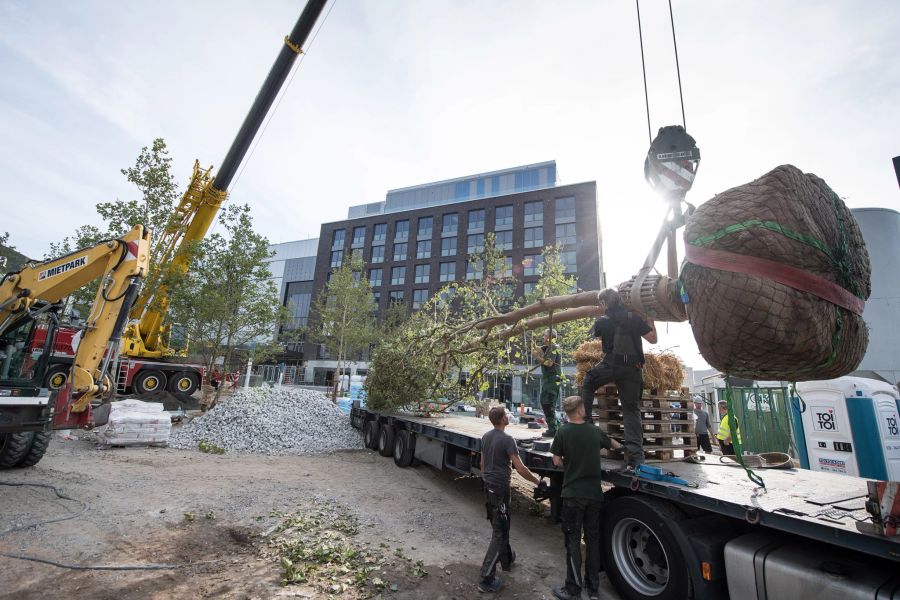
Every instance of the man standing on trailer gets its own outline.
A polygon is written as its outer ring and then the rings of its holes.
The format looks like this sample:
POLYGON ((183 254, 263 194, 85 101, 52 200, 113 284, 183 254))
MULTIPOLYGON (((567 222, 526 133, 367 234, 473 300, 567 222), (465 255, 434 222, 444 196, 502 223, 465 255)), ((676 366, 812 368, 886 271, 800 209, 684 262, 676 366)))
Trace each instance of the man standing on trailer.
POLYGON ((612 382, 616 384, 622 409, 624 429, 625 465, 628 470, 644 462, 643 438, 639 405, 643 387, 642 371, 644 362, 641 338, 654 345, 658 341, 654 321, 626 310, 618 292, 612 288, 598 292, 598 306, 602 315, 595 321, 593 336, 602 340, 604 355, 602 361, 586 373, 582 387, 582 398, 588 421, 592 421, 591 416, 595 393, 598 388, 612 382))
POLYGON ((481 592, 494 593, 502 589, 502 581, 495 575, 498 562, 505 571, 509 571, 517 556, 509 545, 510 513, 510 493, 511 465, 523 477, 536 485, 541 481, 521 461, 515 440, 503 430, 509 423, 505 406, 495 406, 490 409, 488 416, 494 427, 481 438, 481 468, 486 500, 487 518, 491 521, 492 529, 491 541, 482 565, 478 587, 481 592))
POLYGON ((569 396, 562 403, 569 421, 560 427, 551 446, 554 465, 563 467, 564 473, 562 492, 562 530, 565 536, 567 576, 564 586, 552 589, 553 596, 561 600, 581 598, 582 589, 587 589, 590 599, 599 598, 600 546, 600 525, 603 496, 601 485, 601 449, 619 448, 620 444, 610 438, 604 431, 585 420, 585 406, 580 396, 569 396), (585 543, 585 555, 583 577, 582 572, 581 544, 582 536, 585 543))
POLYGON ((739 442, 742 441, 739 429, 738 423, 736 418, 729 414, 727 402, 721 400, 718 404, 721 415, 721 419, 716 437, 723 455, 735 455, 735 450, 733 445, 735 437, 739 442))
POLYGON ((711 424, 709 413, 703 407, 703 402, 699 399, 694 399, 694 414, 696 418, 695 430, 697 437, 697 441, 698 449, 702 449, 706 453, 711 453, 712 449, 710 440, 710 436, 714 434, 711 424))
POLYGON ((533 350, 533 355, 541 364, 541 384, 540 401, 547 425, 547 431, 542 435, 546 437, 554 437, 558 427, 558 421, 556 413, 560 392, 560 384, 562 375, 561 366, 561 356, 558 348, 556 331, 548 328, 543 335, 543 345, 533 350))

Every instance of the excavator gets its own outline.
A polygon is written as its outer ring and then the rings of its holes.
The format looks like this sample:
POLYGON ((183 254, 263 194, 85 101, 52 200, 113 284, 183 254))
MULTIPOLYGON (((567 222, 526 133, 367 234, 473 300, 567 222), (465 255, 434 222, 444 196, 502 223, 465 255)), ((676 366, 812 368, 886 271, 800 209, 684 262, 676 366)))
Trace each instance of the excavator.
MULTIPOLYGON (((186 274, 189 264, 184 249, 205 237, 227 195, 228 188, 260 127, 326 4, 328 0, 309 0, 290 34, 285 36, 283 45, 240 129, 217 172, 213 174, 212 167, 204 168, 195 160, 191 179, 165 230, 157 233, 151 261, 152 266, 165 265, 176 275, 186 274)), ((131 310, 129 322, 126 328, 120 357, 112 370, 116 391, 163 402, 169 408, 197 408, 191 396, 200 386, 205 371, 202 365, 186 362, 184 347, 171 340, 184 338, 173 334, 173 324, 165 322, 170 300, 167 285, 145 285, 131 310)), ((45 380, 45 386, 52 390, 63 388, 66 384, 74 353, 70 341, 77 332, 76 328, 62 327, 45 380)))
MULTIPOLYGON (((134 392, 173 391, 186 398, 200 384, 201 366, 171 360, 180 353, 168 344, 169 325, 164 323, 170 299, 165 285, 140 290, 151 263, 150 233, 138 224, 125 235, 47 262, 29 264, 19 271, 6 274, 0 283, 0 469, 35 465, 44 454, 52 430, 88 427, 107 422, 110 398, 123 387, 134 392), (95 279, 102 281, 78 340, 75 329, 59 327, 65 297, 95 279), (61 336, 65 333, 68 356, 60 357, 61 336)), ((279 53, 217 174, 195 162, 192 178, 169 224, 156 243, 152 259, 168 265, 173 275, 186 275, 189 267, 184 248, 205 237, 227 195, 227 191, 241 163, 328 0, 309 0, 290 34, 285 37, 279 53)))
POLYGON ((149 268, 150 234, 142 225, 136 225, 127 234, 49 261, 28 264, 19 271, 7 273, 0 281, 0 469, 33 465, 40 460, 49 442, 51 428, 64 429, 85 426, 93 422, 92 402, 101 399, 113 390, 110 374, 131 309, 140 292, 142 282, 149 268), (77 346, 68 384, 52 396, 43 383, 53 349, 64 299, 79 288, 99 278, 100 284, 77 346), (35 346, 34 339, 39 331, 44 337, 43 347, 35 346))

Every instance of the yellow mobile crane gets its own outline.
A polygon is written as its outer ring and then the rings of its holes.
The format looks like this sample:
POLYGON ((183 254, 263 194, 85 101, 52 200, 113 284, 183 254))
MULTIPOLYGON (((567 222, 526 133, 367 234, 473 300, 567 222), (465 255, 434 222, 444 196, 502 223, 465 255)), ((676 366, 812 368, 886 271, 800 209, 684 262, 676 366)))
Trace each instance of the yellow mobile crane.
POLYGON ((51 429, 72 428, 92 423, 92 401, 112 390, 110 367, 118 353, 121 337, 127 323, 129 311, 136 299, 149 265, 150 233, 138 224, 121 238, 109 240, 50 261, 28 264, 19 271, 7 273, 0 280, 0 469, 32 465, 40 460, 49 442, 51 429), (51 396, 44 384, 58 329, 57 315, 66 296, 97 278, 101 281, 76 350, 68 385, 51 396), (43 344, 35 343, 38 337, 43 337, 43 344))
MULTIPOLYGON (((168 227, 158 235, 152 259, 154 266, 169 264, 172 274, 186 273, 189 265, 183 249, 205 237, 226 197, 228 188, 278 93, 326 4, 328 0, 309 0, 290 34, 284 38, 282 47, 240 129, 216 174, 211 167, 204 169, 196 160, 190 182, 175 211, 168 227)), ((168 289, 161 283, 155 286, 146 286, 134 304, 125 333, 120 362, 113 366, 115 386, 119 392, 147 395, 170 406, 189 408, 196 402, 189 397, 200 385, 204 370, 203 366, 177 360, 182 351, 170 342, 171 325, 165 322, 169 301, 168 289), (156 394, 167 391, 171 394, 156 394)), ((54 362, 48 374, 46 384, 51 390, 65 386, 71 356, 61 356, 58 347, 54 362)), ((75 331, 68 329, 65 334, 70 337, 75 331)))

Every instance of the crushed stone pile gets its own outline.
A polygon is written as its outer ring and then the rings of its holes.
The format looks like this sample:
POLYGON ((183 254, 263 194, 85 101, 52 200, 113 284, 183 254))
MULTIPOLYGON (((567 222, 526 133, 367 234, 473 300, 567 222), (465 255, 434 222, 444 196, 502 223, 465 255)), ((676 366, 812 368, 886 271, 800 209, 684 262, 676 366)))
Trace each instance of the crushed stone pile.
POLYGON ((349 417, 343 413, 322 393, 304 389, 262 387, 242 390, 223 400, 209 411, 172 432, 168 446, 183 449, 196 449, 201 441, 220 447, 229 453, 247 453, 273 455, 313 454, 339 450, 364 448, 360 434, 352 428, 349 417))

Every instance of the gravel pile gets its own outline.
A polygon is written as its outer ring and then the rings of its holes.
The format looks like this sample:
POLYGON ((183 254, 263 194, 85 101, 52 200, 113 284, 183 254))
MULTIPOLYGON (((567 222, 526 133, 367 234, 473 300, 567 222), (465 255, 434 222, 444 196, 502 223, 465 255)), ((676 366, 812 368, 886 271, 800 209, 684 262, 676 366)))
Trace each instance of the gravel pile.
POLYGON ((300 389, 262 387, 242 390, 223 400, 208 412, 173 431, 168 446, 184 449, 196 449, 201 441, 220 447, 229 453, 246 453, 274 455, 312 454, 347 449, 362 449, 363 445, 360 434, 351 427, 349 416, 342 413, 323 393, 300 389))

